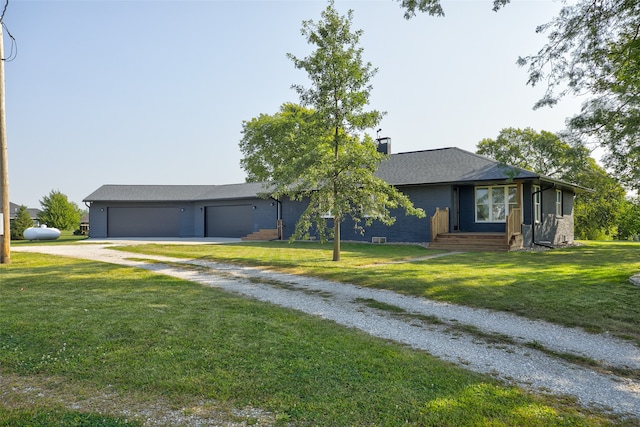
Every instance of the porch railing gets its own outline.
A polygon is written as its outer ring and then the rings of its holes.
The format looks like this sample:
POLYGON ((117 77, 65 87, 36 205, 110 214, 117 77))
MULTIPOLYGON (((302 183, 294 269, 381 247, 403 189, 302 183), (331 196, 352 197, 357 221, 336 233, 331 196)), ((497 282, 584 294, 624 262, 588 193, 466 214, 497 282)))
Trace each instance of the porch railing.
POLYGON ((522 210, 521 208, 512 208, 507 218, 506 227, 506 240, 507 244, 509 244, 513 236, 521 234, 522 230, 521 226, 522 210))
POLYGON ((447 207, 443 210, 437 207, 435 212, 431 219, 431 241, 434 241, 438 234, 445 233, 449 232, 449 208, 447 207))

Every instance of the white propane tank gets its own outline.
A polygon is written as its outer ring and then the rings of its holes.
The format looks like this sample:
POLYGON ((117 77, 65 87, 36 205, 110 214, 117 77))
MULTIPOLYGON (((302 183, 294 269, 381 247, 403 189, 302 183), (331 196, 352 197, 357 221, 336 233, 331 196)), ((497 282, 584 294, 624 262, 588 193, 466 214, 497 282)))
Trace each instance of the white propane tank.
POLYGON ((28 240, 54 240, 60 237, 60 231, 56 228, 49 228, 45 225, 41 225, 40 227, 31 227, 26 229, 23 233, 24 238, 28 240))

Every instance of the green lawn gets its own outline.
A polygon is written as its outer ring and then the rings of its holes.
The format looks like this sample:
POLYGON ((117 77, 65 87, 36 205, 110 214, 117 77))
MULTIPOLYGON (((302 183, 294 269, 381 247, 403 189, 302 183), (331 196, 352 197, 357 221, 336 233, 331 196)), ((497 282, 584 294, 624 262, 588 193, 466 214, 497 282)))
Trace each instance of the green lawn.
MULTIPOLYGON (((0 374, 4 381, 26 384, 44 397, 29 401, 11 386, 0 391, 0 426, 98 425, 136 425, 135 420, 121 418, 114 410, 103 416, 99 402, 89 409, 65 409, 61 403, 100 395, 118 396, 126 408, 147 408, 157 401, 170 408, 203 408, 228 413, 229 420, 238 420, 230 408, 258 408, 271 414, 271 421, 277 425, 363 426, 368 425, 458 426, 462 425, 523 426, 582 426, 613 425, 622 421, 579 409, 570 399, 535 396, 487 377, 464 370, 420 352, 290 310, 247 299, 204 286, 127 267, 34 254, 14 252, 11 265, 0 265, 0 374)), ((208 247, 154 248, 158 251, 176 252, 185 251, 195 256, 247 259, 260 252, 263 263, 269 257, 290 258, 279 262, 282 268, 305 270, 335 278, 339 271, 349 274, 349 279, 365 278, 367 272, 388 270, 387 279, 402 271, 402 265, 367 267, 379 260, 425 255, 430 252, 414 247, 345 245, 344 262, 339 266, 323 260, 330 249, 311 244, 297 252, 297 246, 253 245, 208 247)), ((446 267, 447 257, 405 265, 402 281, 420 277, 426 265, 446 267)), ((430 294, 442 298, 455 292, 435 292, 432 285, 430 294)))
POLYGON ((331 262, 331 248, 330 244, 270 242, 226 245, 180 246, 144 245, 129 249, 138 252, 207 259, 261 266, 371 287, 390 289, 402 293, 465 305, 505 311, 535 319, 541 319, 568 326, 578 326, 592 332, 607 332, 640 344, 640 288, 629 284, 629 277, 640 272, 640 243, 628 242, 589 242, 581 246, 538 252, 493 253, 489 252, 467 253, 402 263, 388 263, 441 253, 417 246, 391 245, 343 244, 342 262, 331 262))

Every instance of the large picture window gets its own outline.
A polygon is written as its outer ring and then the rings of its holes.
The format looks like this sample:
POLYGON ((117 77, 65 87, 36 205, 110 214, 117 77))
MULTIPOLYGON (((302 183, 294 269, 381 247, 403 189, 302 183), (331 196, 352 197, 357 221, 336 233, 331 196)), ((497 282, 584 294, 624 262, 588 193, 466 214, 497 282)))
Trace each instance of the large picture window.
POLYGON ((476 187, 475 193, 476 211, 476 222, 506 222, 506 219, 511 209, 519 207, 517 186, 494 186, 476 187))

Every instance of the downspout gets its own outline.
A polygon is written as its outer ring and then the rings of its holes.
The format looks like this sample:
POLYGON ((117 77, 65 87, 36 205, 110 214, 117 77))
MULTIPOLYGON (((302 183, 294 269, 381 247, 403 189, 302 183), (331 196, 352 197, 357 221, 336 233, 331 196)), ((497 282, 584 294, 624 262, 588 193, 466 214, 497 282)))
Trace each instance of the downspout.
POLYGON ((283 240, 283 233, 282 212, 282 202, 279 200, 273 197, 270 198, 276 202, 276 219, 277 223, 278 235, 277 239, 273 239, 276 240, 283 240))
MULTIPOLYGON (((554 188, 557 186, 554 182, 551 186, 545 188, 541 188, 540 190, 533 192, 531 196, 532 206, 532 244, 535 246, 540 246, 548 248, 553 250, 553 246, 548 245, 536 242, 535 223, 536 225, 535 216, 535 195, 554 188)), ((542 220, 542 211, 541 213, 541 222, 542 220)), ((542 199, 541 202, 542 205, 542 199)))

